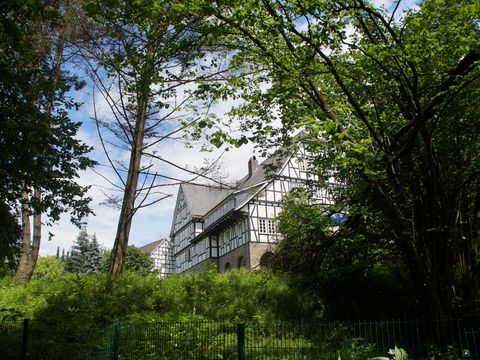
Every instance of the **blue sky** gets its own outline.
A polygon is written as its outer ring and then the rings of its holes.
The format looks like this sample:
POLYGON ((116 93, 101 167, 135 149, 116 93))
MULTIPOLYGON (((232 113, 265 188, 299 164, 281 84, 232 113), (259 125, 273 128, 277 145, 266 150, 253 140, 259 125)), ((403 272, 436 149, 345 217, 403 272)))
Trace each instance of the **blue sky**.
MULTIPOLYGON (((89 194, 93 199, 91 206, 95 214, 85 219, 87 229, 90 234, 96 234, 99 242, 103 247, 109 249, 113 246, 119 214, 118 210, 102 204, 106 199, 105 194, 110 193, 112 187, 105 178, 116 181, 113 171, 107 166, 108 162, 103 152, 93 117, 93 86, 89 85, 80 92, 74 94, 75 98, 83 104, 79 111, 70 113, 72 120, 83 123, 77 137, 94 149, 91 153, 91 157, 99 162, 99 166, 81 173, 78 180, 81 185, 90 186, 89 194)), ((159 154, 181 166, 192 168, 201 166, 205 158, 214 159, 221 155, 221 161, 227 174, 232 181, 243 177, 247 172, 247 161, 254 153, 252 144, 225 152, 221 149, 206 153, 199 150, 207 142, 203 140, 192 144, 193 148, 188 148, 180 143, 171 143, 160 146, 157 150, 159 154)), ((141 246, 169 235, 178 187, 178 185, 162 188, 162 191, 172 196, 154 205, 139 210, 134 217, 130 237, 130 244, 141 246)), ((80 230, 70 223, 68 214, 64 214, 59 222, 53 226, 43 228, 40 256, 56 254, 57 247, 68 252, 80 230), (48 241, 48 233, 55 235, 48 241)), ((164 174, 187 180, 192 176, 173 168, 165 168, 164 174)), ((95 93, 97 112, 108 112, 108 105, 95 93)), ((222 114, 230 108, 232 104, 227 102, 217 105, 214 110, 218 114, 222 114)), ((128 160, 128 153, 113 149, 113 158, 128 160)))
MULTIPOLYGON (((74 93, 75 98, 84 104, 79 111, 71 113, 72 120, 83 122, 78 137, 94 149, 90 155, 101 164, 94 170, 88 170, 80 174, 79 183, 86 186, 91 186, 89 194, 93 199, 91 205, 95 215, 85 219, 88 232, 97 235, 98 242, 104 247, 110 250, 114 241, 118 219, 119 210, 101 204, 106 200, 105 194, 110 192, 111 186, 105 178, 115 182, 115 175, 109 167, 101 146, 93 119, 93 86, 90 82, 82 91, 74 93)), ((170 229, 178 186, 170 186, 161 189, 172 196, 152 206, 139 210, 134 218, 130 236, 130 244, 141 246, 158 239, 168 237, 170 229)), ((204 158, 214 159, 224 152, 222 148, 210 153, 205 153, 200 151, 205 142, 200 141, 193 144, 193 148, 187 148, 180 143, 171 143, 157 147, 158 154, 180 166, 186 166, 192 168, 202 166, 204 158)), ((51 255, 56 253, 57 247, 68 251, 78 234, 79 230, 69 222, 68 214, 65 214, 58 223, 51 227, 44 227, 42 236, 41 255, 51 255), (48 240, 48 233, 55 235, 52 239, 48 240)), ((247 161, 254 153, 252 143, 237 149, 233 149, 223 154, 221 161, 231 181, 241 178, 247 173, 247 161)), ((186 173, 170 168, 159 169, 163 174, 187 180, 191 177, 186 173)), ((95 95, 97 111, 101 114, 108 114, 108 106, 97 91, 95 95)), ((234 103, 229 101, 214 106, 214 112, 219 115, 225 114, 234 103)), ((403 0, 397 13, 399 17, 403 9, 415 7, 420 1, 417 0, 403 0)), ((371 0, 377 6, 382 6, 391 11, 397 1, 385 0, 371 0)), ((128 154, 117 149, 111 149, 113 158, 128 160, 128 154)))

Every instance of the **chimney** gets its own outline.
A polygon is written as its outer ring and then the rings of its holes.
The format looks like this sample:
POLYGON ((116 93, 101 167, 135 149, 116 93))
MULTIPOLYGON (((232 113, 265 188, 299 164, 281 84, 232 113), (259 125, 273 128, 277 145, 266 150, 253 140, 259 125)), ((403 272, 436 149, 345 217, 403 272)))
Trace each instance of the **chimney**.
POLYGON ((258 167, 258 162, 255 156, 253 156, 249 159, 248 164, 248 168, 249 178, 251 177, 258 167))

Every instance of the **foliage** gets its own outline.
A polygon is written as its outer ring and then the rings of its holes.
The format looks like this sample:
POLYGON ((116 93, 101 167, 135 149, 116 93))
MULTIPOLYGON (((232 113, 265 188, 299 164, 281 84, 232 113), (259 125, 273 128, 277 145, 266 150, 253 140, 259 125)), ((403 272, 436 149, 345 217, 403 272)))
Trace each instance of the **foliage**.
MULTIPOLYGON (((457 321, 426 323, 414 321, 380 321, 348 323, 316 321, 313 309, 303 307, 309 294, 292 289, 284 277, 268 272, 253 272, 243 269, 220 274, 209 271, 200 275, 174 276, 164 279, 125 272, 121 277, 112 277, 107 274, 95 275, 66 274, 54 279, 33 279, 29 283, 13 286, 11 277, 0 280, 0 311, 11 318, 29 318, 33 337, 29 338, 30 349, 37 349, 38 353, 52 354, 46 343, 63 355, 65 345, 76 351, 72 358, 81 355, 87 358, 101 358, 100 353, 111 354, 114 332, 114 322, 121 321, 117 328, 120 334, 121 355, 142 358, 170 359, 182 355, 186 358, 214 358, 218 351, 226 357, 227 352, 235 353, 236 343, 237 323, 247 324, 245 331, 249 355, 263 358, 268 355, 270 359, 332 359, 338 357, 365 360, 392 343, 392 333, 406 344, 415 358, 424 351, 422 333, 438 342, 439 329, 453 329, 452 337, 462 328, 457 321), (85 356, 91 352, 98 355, 85 356)), ((0 340, 0 345, 9 344, 7 339, 21 336, 21 326, 16 326, 17 331, 8 327, 22 322, 0 323, 3 336, 0 340)), ((56 358, 53 354, 45 358, 56 358)))
POLYGON ((0 119, 0 199, 21 214, 22 228, 22 242, 15 279, 18 283, 28 281, 32 276, 38 257, 41 240, 41 223, 50 224, 60 219, 61 213, 69 213, 72 222, 79 225, 83 217, 91 213, 89 206, 90 199, 87 195, 88 187, 80 185, 76 180, 80 172, 96 163, 87 157, 90 148, 76 137, 80 124, 72 122, 68 114, 80 106, 66 94, 71 88, 81 87, 81 82, 66 70, 64 55, 65 43, 69 40, 67 28, 71 19, 71 2, 51 2, 40 0, 17 1, 13 0, 2 6, 0 19, 0 119), (31 231, 30 218, 33 214, 33 226, 31 231), (46 215, 42 222, 42 214, 46 215))
POLYGON ((391 235, 382 231, 381 224, 377 224, 374 216, 351 217, 341 224, 336 223, 334 210, 318 205, 305 191, 295 191, 284 198, 282 211, 278 217, 279 226, 282 236, 278 243, 274 259, 274 269, 289 274, 298 290, 313 293, 325 307, 325 317, 332 319, 361 319, 411 316, 414 310, 413 296, 404 286, 406 272, 394 248, 388 245, 391 241, 391 235))
POLYGON ((45 257, 40 257, 35 268, 32 278, 35 279, 41 279, 49 281, 57 280, 64 274, 65 268, 65 264, 61 260, 54 256, 43 256, 45 257))
POLYGON ((289 138, 292 131, 304 130, 303 139, 315 155, 313 166, 323 187, 333 174, 340 185, 334 191, 337 205, 351 216, 374 213, 391 235, 392 243, 409 273, 408 283, 423 314, 433 317, 475 311, 475 298, 479 291, 479 234, 478 201, 480 188, 478 138, 480 131, 476 106, 480 93, 480 57, 478 15, 480 10, 478 1, 425 0, 417 8, 401 14, 401 1, 387 9, 378 8, 371 2, 360 0, 310 2, 266 0, 260 2, 244 1, 216 3, 194 9, 209 15, 211 40, 220 50, 220 57, 233 48, 227 57, 230 68, 228 80, 203 84, 198 95, 208 101, 240 97, 245 101, 229 113, 243 122, 243 129, 251 133, 232 140, 226 131, 219 131, 213 140, 218 144, 229 141, 238 145, 251 140, 259 140, 266 146, 289 138))
POLYGON ((86 229, 82 229, 78 235, 65 261, 66 265, 66 272, 75 272, 84 273, 84 270, 86 258, 86 254, 89 249, 89 236, 86 229))
POLYGON ((0 308, 13 308, 27 318, 39 320, 57 321, 107 323, 121 319, 125 321, 135 322, 200 320, 243 321, 262 323, 277 320, 312 318, 312 309, 303 307, 304 294, 293 291, 283 277, 267 272, 253 273, 246 270, 235 270, 224 274, 210 273, 198 275, 176 276, 160 279, 156 275, 142 276, 127 271, 120 277, 113 278, 106 274, 92 275, 66 274, 53 281, 45 279, 36 279, 26 284, 14 286, 7 281, 0 288, 0 308))
POLYGON ((152 273, 153 265, 153 260, 150 255, 142 251, 138 248, 134 246, 128 246, 127 251, 125 262, 125 270, 133 272, 144 276, 152 273))
POLYGON ((12 271, 15 269, 19 254, 21 234, 21 228, 16 217, 12 214, 10 209, 6 204, 0 203, 0 276, 6 275, 4 274, 12 271))
POLYGON ((73 273, 81 273, 85 274, 94 273, 100 273, 103 268, 103 258, 95 235, 89 236, 85 227, 80 232, 65 261, 65 271, 73 273))
MULTIPOLYGON (((390 349, 388 353, 391 357, 391 359, 396 360, 408 360, 408 353, 402 348, 398 348, 395 344, 395 348, 394 349, 390 349)), ((376 357, 371 360, 389 360, 390 358, 388 357, 376 357)))
MULTIPOLYGON (((150 274, 154 273, 153 268, 153 260, 149 255, 133 245, 128 245, 127 250, 125 261, 125 271, 131 272, 142 276, 146 276, 150 274)), ((102 254, 104 266, 104 271, 108 271, 108 269, 111 259, 111 251, 105 250, 102 254)))
POLYGON ((107 202, 121 208, 109 270, 111 274, 119 274, 123 271, 132 220, 137 211, 171 196, 159 190, 168 181, 179 181, 165 173, 164 166, 170 166, 198 176, 203 174, 186 169, 158 152, 162 144, 183 139, 185 129, 197 121, 186 115, 187 94, 180 87, 193 82, 196 62, 204 54, 199 47, 199 37, 194 28, 199 20, 197 14, 186 13, 182 1, 159 1, 141 0, 132 2, 120 0, 96 0, 87 3, 86 10, 97 23, 104 35, 100 40, 91 44, 85 54, 89 74, 109 107, 109 114, 103 118, 95 116, 102 145, 117 178, 111 182, 124 193, 121 197, 111 196, 107 202), (128 165, 114 159, 108 145, 112 144, 114 149, 121 147, 130 152, 128 165))
POLYGON ((48 6, 41 0, 18 1, 14 0, 2 5, 0 20, 0 41, 0 72, 2 76, 0 84, 0 112, 2 119, 0 126, 0 197, 7 203, 14 206, 18 204, 23 189, 32 192, 34 187, 42 189, 42 201, 30 200, 35 209, 47 214, 52 221, 58 220, 61 212, 71 212, 73 221, 78 223, 82 217, 91 212, 88 206, 89 199, 86 195, 87 188, 79 185, 76 180, 79 171, 95 164, 85 156, 91 149, 75 137, 80 125, 71 121, 67 112, 78 107, 65 93, 75 84, 76 79, 64 71, 60 77, 55 72, 53 58, 55 33, 64 19, 61 18, 60 11, 53 6, 48 6))
POLYGON ((96 274, 100 273, 103 269, 103 259, 101 251, 95 234, 91 236, 89 244, 88 250, 85 255, 85 273, 87 274, 92 273, 96 274))

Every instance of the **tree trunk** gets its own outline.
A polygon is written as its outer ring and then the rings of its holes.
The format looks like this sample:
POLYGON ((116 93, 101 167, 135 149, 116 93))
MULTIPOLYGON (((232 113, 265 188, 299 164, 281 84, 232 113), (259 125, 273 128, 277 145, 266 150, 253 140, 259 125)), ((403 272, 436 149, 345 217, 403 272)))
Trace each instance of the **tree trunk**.
POLYGON ((448 225, 444 224, 441 216, 435 216, 438 205, 435 199, 431 200, 421 191, 410 192, 403 188, 401 193, 406 195, 404 199, 398 197, 393 200, 388 196, 388 192, 382 190, 382 186, 377 184, 373 189, 375 194, 372 205, 382 211, 395 236, 395 245, 400 252, 401 258, 408 270, 413 292, 413 296, 418 306, 418 315, 432 319, 446 317, 452 315, 451 300, 448 283, 454 283, 448 271, 453 263, 452 256, 448 250, 442 249, 448 241, 449 233, 444 231, 436 231, 432 229, 448 229, 448 225), (448 258, 437 256, 445 253, 449 254, 448 258), (418 201, 410 201, 410 199, 417 199, 418 201))
POLYGON ((150 87, 152 83, 153 70, 154 66, 154 53, 153 46, 154 42, 150 42, 147 48, 145 64, 138 89, 141 90, 137 93, 138 105, 136 115, 132 146, 128 174, 124 192, 124 196, 121 209, 114 246, 112 252, 111 261, 109 271, 110 275, 120 275, 123 271, 125 260, 132 220, 136 210, 135 203, 137 192, 138 178, 139 178, 144 141, 146 123, 148 115, 148 109, 150 93, 150 87))
POLYGON ((109 269, 110 274, 115 275, 121 274, 123 270, 131 225, 133 216, 135 212, 135 203, 138 180, 140 170, 146 115, 146 109, 144 109, 136 121, 134 144, 131 153, 128 176, 127 179, 118 226, 109 269))
MULTIPOLYGON (((33 239, 31 235, 31 228, 30 220, 31 206, 28 204, 29 200, 28 191, 24 190, 21 195, 22 203, 22 241, 21 254, 18 266, 14 280, 15 284, 24 283, 30 280, 32 276, 38 259, 41 240, 41 231, 42 227, 41 218, 41 202, 42 192, 40 188, 35 188, 34 193, 34 202, 39 209, 33 213, 33 239)), ((55 51, 55 59, 53 65, 51 77, 52 78, 53 90, 48 96, 48 101, 45 110, 47 114, 51 113, 54 106, 56 87, 61 76, 61 66, 63 59, 64 48, 69 25, 68 21, 60 30, 58 41, 55 51)), ((71 2, 67 0, 67 17, 71 15, 71 2)))
MULTIPOLYGON (((33 219, 34 221, 33 242, 31 236, 30 209, 28 193, 25 189, 21 195, 23 203, 22 206, 22 241, 21 254, 18 267, 15 275, 14 282, 18 284, 24 283, 30 280, 33 274, 38 258, 41 240, 41 211, 39 210, 34 212, 33 219)), ((34 192, 35 202, 40 205, 41 197, 41 191, 37 189, 34 192)))

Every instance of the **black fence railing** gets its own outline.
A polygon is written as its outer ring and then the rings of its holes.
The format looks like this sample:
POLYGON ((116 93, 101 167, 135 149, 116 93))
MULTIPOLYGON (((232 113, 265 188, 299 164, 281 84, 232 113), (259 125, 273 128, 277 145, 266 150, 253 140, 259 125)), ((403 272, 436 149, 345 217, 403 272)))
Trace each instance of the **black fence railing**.
POLYGON ((267 360, 314 359, 337 360, 339 356, 343 359, 363 360, 377 356, 386 356, 389 349, 399 346, 408 352, 411 359, 465 359, 480 360, 480 325, 473 323, 466 327, 464 322, 458 319, 429 321, 411 320, 342 322, 245 324, 207 321, 202 322, 128 323, 102 324, 54 323, 23 320, 0 322, 0 359, 128 359, 185 360, 190 359, 267 360))

